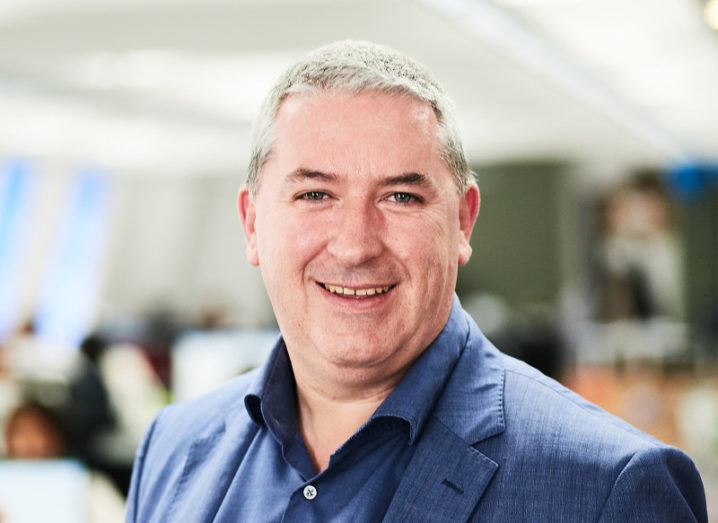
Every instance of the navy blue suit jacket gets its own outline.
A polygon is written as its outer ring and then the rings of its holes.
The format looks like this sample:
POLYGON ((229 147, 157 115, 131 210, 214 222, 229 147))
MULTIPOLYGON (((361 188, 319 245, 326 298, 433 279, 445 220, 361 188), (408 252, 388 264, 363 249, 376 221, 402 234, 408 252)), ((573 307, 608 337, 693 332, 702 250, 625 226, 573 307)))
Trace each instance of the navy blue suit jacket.
MULTIPOLYGON (((466 346, 417 444, 416 450, 386 515, 385 521, 511 521, 551 521, 660 522, 707 521, 703 486, 695 466, 687 456, 610 415, 525 364, 501 353, 484 337, 470 317, 461 311, 466 323, 466 346)), ((243 454, 258 430, 245 409, 243 396, 254 376, 251 372, 203 398, 166 408, 152 424, 137 454, 128 504, 127 522, 164 521, 202 522, 213 521, 243 454)))

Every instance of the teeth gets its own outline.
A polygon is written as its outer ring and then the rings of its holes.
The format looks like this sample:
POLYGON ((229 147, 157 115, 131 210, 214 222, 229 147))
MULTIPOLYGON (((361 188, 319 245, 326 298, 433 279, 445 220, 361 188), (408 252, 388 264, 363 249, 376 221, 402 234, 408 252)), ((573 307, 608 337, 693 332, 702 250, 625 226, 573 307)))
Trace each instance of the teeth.
POLYGON ((388 292, 391 286, 362 289, 355 289, 327 284, 322 285, 330 292, 341 295, 350 296, 368 296, 379 295, 388 292))

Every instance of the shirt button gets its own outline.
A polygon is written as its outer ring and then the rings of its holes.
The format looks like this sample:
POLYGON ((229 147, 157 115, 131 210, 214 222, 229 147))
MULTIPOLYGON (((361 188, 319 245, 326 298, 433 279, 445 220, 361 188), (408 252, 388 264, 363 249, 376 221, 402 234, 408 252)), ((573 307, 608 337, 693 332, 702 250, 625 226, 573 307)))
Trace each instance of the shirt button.
POLYGON ((308 500, 313 500, 317 495, 317 491, 315 487, 311 485, 306 485, 303 491, 303 493, 304 497, 308 500))

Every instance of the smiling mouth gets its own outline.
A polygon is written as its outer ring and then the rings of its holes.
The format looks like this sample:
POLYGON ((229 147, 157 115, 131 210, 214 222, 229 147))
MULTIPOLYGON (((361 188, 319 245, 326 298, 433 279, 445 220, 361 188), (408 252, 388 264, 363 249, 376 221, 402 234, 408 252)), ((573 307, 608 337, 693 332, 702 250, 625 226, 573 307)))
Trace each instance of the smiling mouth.
POLYGON ((385 286, 369 287, 357 288, 340 286, 321 282, 316 282, 322 287, 331 293, 343 296, 358 297, 369 297, 384 294, 393 289, 396 285, 394 284, 385 286))

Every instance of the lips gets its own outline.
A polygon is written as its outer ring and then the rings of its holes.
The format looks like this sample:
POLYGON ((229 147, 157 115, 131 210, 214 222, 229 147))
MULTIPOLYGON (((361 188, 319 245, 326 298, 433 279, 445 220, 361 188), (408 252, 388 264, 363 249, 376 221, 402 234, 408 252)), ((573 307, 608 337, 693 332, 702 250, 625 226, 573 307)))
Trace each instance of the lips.
POLYGON ((345 296, 358 297, 367 297, 385 294, 395 287, 395 285, 375 286, 349 287, 343 286, 320 282, 318 282, 321 287, 334 294, 345 296))

